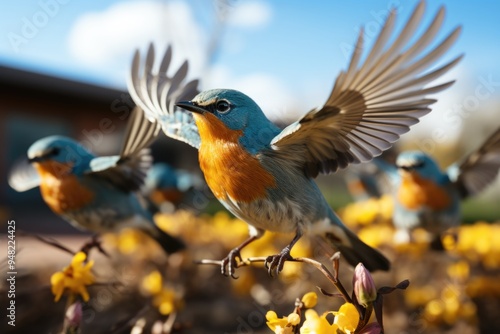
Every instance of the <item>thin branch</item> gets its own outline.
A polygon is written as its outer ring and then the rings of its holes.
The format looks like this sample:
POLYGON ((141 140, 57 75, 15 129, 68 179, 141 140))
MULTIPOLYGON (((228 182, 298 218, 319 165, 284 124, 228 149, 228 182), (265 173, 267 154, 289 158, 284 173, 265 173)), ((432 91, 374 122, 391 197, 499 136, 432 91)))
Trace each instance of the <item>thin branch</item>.
MULTIPOLYGON (((305 257, 298 257, 286 261, 293 262, 300 262, 309 264, 313 266, 321 272, 339 291, 346 302, 352 303, 352 299, 347 292, 338 279, 321 263, 315 260, 305 257)), ((265 262, 267 257, 249 257, 251 258, 244 259, 237 264, 236 268, 244 267, 249 266, 253 263, 261 263, 265 262)), ((220 266, 222 265, 222 261, 206 259, 201 259, 203 260, 195 261, 195 263, 203 265, 215 265, 220 266)))
POLYGON ((32 237, 44 243, 64 251, 74 256, 76 253, 63 245, 54 239, 52 238, 47 237, 43 237, 39 235, 30 233, 23 231, 18 231, 18 235, 19 234, 26 236, 32 237))

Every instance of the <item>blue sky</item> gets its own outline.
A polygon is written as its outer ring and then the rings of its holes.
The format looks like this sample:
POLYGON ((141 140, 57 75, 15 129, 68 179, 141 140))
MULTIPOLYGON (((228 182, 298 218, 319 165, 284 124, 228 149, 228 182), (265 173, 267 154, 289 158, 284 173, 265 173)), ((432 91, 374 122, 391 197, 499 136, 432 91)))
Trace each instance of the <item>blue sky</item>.
MULTIPOLYGON (((258 101, 265 110, 278 117, 291 113, 300 113, 324 102, 338 72, 348 66, 344 46, 353 44, 360 26, 365 25, 367 29, 380 27, 380 19, 390 7, 397 7, 399 13, 397 24, 398 29, 416 5, 416 1, 391 0, 329 1, 301 1, 228 0, 226 5, 206 0, 147 0, 110 1, 96 0, 83 1, 67 0, 25 0, 21 1, 3 1, 0 5, 0 64, 27 69, 111 87, 125 88, 125 78, 134 48, 145 50, 149 40, 161 45, 171 41, 174 45, 174 56, 179 60, 188 56, 193 66, 190 74, 204 78, 204 88, 229 87, 243 90, 258 101), (218 35, 219 46, 212 62, 206 59, 207 44, 213 35, 218 35), (227 17, 221 34, 215 34, 222 10, 226 11, 227 17)), ((428 23, 440 5, 446 5, 447 13, 440 37, 444 37, 452 28, 460 24, 464 29, 457 43, 447 54, 445 60, 463 52, 467 56, 449 76, 457 79, 457 84, 440 96, 441 109, 455 108, 467 94, 472 94, 483 78, 500 81, 500 19, 500 3, 495 1, 471 1, 428 1, 425 18, 428 23)), ((498 105, 499 88, 492 99, 481 101, 481 108, 490 109, 492 104, 498 105)), ((440 120, 433 116, 426 122, 428 127, 440 120)))

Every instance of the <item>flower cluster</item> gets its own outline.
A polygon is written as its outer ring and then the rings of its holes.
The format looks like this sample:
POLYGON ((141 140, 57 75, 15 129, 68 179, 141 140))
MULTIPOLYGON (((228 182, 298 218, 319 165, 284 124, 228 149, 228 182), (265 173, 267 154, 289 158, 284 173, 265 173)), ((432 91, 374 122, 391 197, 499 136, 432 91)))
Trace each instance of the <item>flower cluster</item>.
POLYGON ((477 222, 471 225, 464 225, 459 227, 455 230, 443 237, 443 245, 451 253, 459 255, 464 258, 473 263, 481 263, 485 268, 496 269, 500 268, 500 223, 490 224, 486 222, 477 222))
MULTIPOLYGON (((355 270, 353 278, 353 298, 349 297, 336 275, 332 276, 328 272, 326 276, 333 281, 341 293, 334 294, 321 290, 326 296, 343 296, 345 301, 337 311, 327 311, 320 314, 312 308, 316 306, 318 297, 313 291, 304 295, 301 300, 296 301, 294 311, 287 316, 279 317, 274 310, 268 311, 266 315, 267 325, 274 333, 281 334, 295 333, 306 334, 320 333, 325 334, 345 333, 346 334, 357 333, 374 334, 383 332, 382 321, 382 296, 397 289, 406 289, 409 281, 403 281, 395 287, 384 287, 378 290, 370 273, 360 262, 355 270), (377 321, 369 322, 374 309, 377 321), (329 315, 334 317, 333 322, 328 319, 329 315)), ((334 261, 335 274, 338 272, 338 261, 334 261)))
POLYGON ((279 318, 274 311, 268 311, 266 315, 267 323, 268 327, 275 333, 280 334, 296 333, 298 331, 302 334, 325 333, 338 333, 338 331, 345 333, 354 333, 359 324, 359 314, 356 308, 353 304, 347 302, 342 305, 338 311, 328 311, 320 315, 312 308, 316 306, 318 296, 313 292, 309 292, 296 302, 296 306, 293 312, 286 316, 279 318), (327 318, 331 314, 335 317, 331 324, 327 318))

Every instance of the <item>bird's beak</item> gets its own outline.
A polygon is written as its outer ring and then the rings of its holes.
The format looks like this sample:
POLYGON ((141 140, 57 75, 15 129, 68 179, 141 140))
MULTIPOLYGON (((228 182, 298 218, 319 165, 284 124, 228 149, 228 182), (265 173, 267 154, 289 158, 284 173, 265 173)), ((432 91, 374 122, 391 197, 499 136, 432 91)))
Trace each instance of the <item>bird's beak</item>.
POLYGON ((42 161, 44 157, 42 156, 35 156, 37 157, 29 158, 28 157, 28 161, 30 164, 33 163, 42 161))
POLYGON ((180 101, 176 103, 176 106, 192 112, 200 114, 204 114, 206 111, 206 110, 191 101, 180 101))
POLYGON ((411 168, 413 167, 404 165, 400 165, 396 167, 398 167, 398 169, 403 170, 407 172, 411 171, 413 169, 411 168))

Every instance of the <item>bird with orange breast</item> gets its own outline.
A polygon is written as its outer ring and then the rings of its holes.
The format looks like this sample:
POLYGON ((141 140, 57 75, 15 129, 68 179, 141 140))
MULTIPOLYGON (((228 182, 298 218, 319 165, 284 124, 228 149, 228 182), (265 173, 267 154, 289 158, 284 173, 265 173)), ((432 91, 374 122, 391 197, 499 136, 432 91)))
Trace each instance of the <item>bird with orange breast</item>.
MULTIPOLYGON (((157 241, 167 254, 184 249, 184 242, 158 229, 153 220, 152 213, 144 208, 137 192, 141 187, 152 162, 152 158, 147 147, 156 138, 160 128, 156 123, 147 121, 142 111, 136 109, 130 120, 121 152, 118 156, 97 157, 73 139, 61 136, 50 136, 36 141, 28 150, 28 163, 15 167, 10 175, 9 182, 16 191, 25 191, 37 186, 40 187, 42 198, 52 211, 79 229, 96 233, 115 232, 125 228, 133 228, 143 231, 157 241)), ((188 95, 195 95, 193 90, 182 91, 188 95)))
POLYGON ((490 135, 481 146, 461 161, 453 164, 445 170, 441 170, 436 161, 426 153, 419 151, 406 151, 399 154, 394 165, 378 159, 373 161, 380 172, 384 174, 389 183, 388 191, 392 196, 394 203, 393 223, 396 229, 395 241, 399 243, 406 243, 411 241, 411 231, 418 227, 425 229, 437 239, 445 230, 460 225, 461 219, 460 204, 462 200, 475 195, 482 191, 496 179, 500 169, 500 127, 490 135))
POLYGON ((419 38, 414 38, 414 33, 423 16, 425 3, 421 1, 400 34, 388 45, 396 14, 392 11, 373 47, 361 66, 360 60, 363 49, 363 30, 359 35, 349 67, 338 76, 331 94, 324 105, 313 109, 298 120, 282 130, 271 122, 256 103, 247 95, 231 89, 214 89, 202 92, 191 100, 178 102, 177 105, 192 113, 169 112, 162 106, 169 105, 158 93, 162 84, 163 71, 153 72, 154 50, 150 47, 142 72, 139 53, 135 54, 129 84, 129 90, 133 99, 144 111, 148 117, 159 122, 167 135, 184 141, 199 149, 199 162, 208 185, 218 200, 233 214, 249 224, 250 237, 231 251, 221 264, 222 274, 234 276, 241 249, 263 235, 265 231, 295 233, 295 237, 280 253, 267 257, 266 264, 270 274, 279 273, 287 260, 292 259, 290 252, 297 241, 305 234, 319 235, 341 252, 347 261, 354 266, 361 262, 370 270, 389 270, 389 262, 381 253, 365 244, 343 224, 330 207, 313 179, 320 173, 329 173, 356 163, 366 162, 385 151, 422 116, 428 113, 434 100, 426 96, 451 86, 452 82, 426 87, 428 83, 439 77, 459 61, 459 56, 437 69, 430 68, 453 43, 460 32, 460 28, 455 29, 442 41, 425 53, 426 47, 433 42, 444 17, 444 8, 440 9, 430 25, 419 38))

